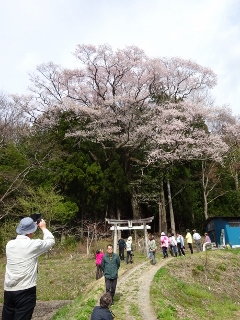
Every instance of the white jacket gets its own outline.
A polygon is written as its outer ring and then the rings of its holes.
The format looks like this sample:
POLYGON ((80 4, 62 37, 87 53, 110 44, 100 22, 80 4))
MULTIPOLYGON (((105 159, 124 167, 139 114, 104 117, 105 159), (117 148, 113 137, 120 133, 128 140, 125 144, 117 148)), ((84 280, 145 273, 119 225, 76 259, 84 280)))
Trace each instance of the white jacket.
POLYGON ((8 242, 6 246, 6 254, 7 260, 4 286, 4 290, 8 291, 12 291, 23 290, 36 286, 37 276, 37 267, 38 257, 45 252, 46 252, 53 246, 55 242, 54 237, 50 231, 44 228, 43 233, 43 240, 39 239, 31 239, 27 236, 23 235, 18 235, 15 239, 8 242))
POLYGON ((128 251, 132 251, 133 250, 132 241, 128 240, 126 242, 126 250, 128 251))

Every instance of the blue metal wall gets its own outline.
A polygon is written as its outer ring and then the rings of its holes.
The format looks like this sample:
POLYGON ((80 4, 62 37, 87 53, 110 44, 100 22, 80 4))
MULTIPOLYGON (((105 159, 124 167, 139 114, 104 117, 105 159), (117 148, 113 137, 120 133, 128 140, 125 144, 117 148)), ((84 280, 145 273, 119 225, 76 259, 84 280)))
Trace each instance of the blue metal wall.
MULTIPOLYGON (((224 230, 225 242, 226 246, 228 243, 231 247, 234 246, 240 246, 240 226, 232 226, 231 221, 231 219, 228 223, 228 219, 214 218, 210 220, 206 227, 206 231, 210 234, 211 241, 216 242, 217 245, 222 245, 223 243, 221 235, 222 235, 222 229, 224 230)), ((240 221, 240 219, 236 217, 236 221, 240 221)))

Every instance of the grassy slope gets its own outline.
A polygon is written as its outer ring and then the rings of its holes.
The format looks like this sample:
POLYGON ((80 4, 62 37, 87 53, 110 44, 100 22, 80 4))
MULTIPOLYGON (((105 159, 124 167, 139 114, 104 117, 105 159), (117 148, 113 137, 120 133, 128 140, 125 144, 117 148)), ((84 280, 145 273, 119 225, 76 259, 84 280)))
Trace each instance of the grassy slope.
POLYGON ((240 283, 240 250, 217 250, 204 252, 174 259, 167 264, 165 268, 160 269, 155 276, 151 289, 151 299, 158 319, 164 320, 191 319, 197 320, 212 319, 230 319, 232 320, 240 318, 240 305, 239 301, 240 283))
MULTIPOLYGON (((158 271, 151 287, 151 300, 159 320, 181 319, 192 319, 196 320, 201 319, 239 319, 240 315, 239 295, 240 289, 240 250, 223 250, 207 251, 207 254, 201 253, 192 255, 188 254, 184 257, 174 258, 163 268, 158 271)), ((55 320, 74 319, 83 320, 88 319, 95 304, 104 287, 104 280, 95 281, 95 264, 93 256, 89 257, 82 254, 76 254, 62 253, 61 256, 51 256, 49 260, 42 256, 39 261, 39 270, 37 290, 38 294, 38 300, 74 300, 70 306, 66 306, 58 312, 54 318, 55 320)), ((5 265, 5 258, 1 258, 0 280, 3 284, 5 265)), ((145 260, 145 258, 136 252, 135 257, 135 265, 145 260)), ((120 274, 134 266, 123 264, 120 269, 120 274)), ((119 300, 119 307, 114 305, 114 311, 117 315, 121 308, 119 300)), ((0 303, 3 299, 3 292, 0 290, 0 303)), ((158 260, 162 256, 158 254, 158 260)))

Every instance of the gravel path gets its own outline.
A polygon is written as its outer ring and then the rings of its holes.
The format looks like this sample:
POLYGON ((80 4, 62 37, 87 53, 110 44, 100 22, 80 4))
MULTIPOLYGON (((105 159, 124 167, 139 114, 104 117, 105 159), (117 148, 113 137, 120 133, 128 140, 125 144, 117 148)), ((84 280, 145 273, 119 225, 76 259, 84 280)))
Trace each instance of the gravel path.
MULTIPOLYGON (((121 309, 121 314, 116 313, 117 319, 122 320, 134 320, 138 319, 149 320, 155 320, 157 319, 150 302, 150 286, 154 276, 158 269, 164 266, 171 258, 166 259, 162 259, 155 265, 151 265, 149 261, 145 262, 140 265, 138 265, 124 274, 119 278, 117 286, 116 295, 120 298, 116 303, 118 306, 118 310, 121 309), (140 314, 133 315, 133 311, 129 309, 132 308, 131 304, 137 305, 140 314)), ((114 305, 112 309, 114 313, 114 305)))

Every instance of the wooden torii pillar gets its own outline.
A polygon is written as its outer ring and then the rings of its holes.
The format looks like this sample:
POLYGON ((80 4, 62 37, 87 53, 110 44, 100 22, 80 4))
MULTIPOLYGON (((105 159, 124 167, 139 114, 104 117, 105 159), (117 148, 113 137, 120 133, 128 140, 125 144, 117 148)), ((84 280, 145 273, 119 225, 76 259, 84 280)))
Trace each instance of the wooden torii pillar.
POLYGON ((116 253, 117 249, 117 231, 120 230, 136 230, 136 229, 140 230, 144 230, 145 245, 147 257, 149 253, 148 246, 148 235, 147 230, 152 228, 146 223, 151 223, 154 218, 155 217, 150 217, 150 218, 131 220, 124 220, 110 219, 106 218, 105 220, 110 224, 113 226, 109 229, 113 231, 114 231, 114 243, 113 252, 116 253), (134 225, 134 224, 139 224, 135 226, 134 225), (126 226, 121 226, 121 225, 125 225, 126 226))

